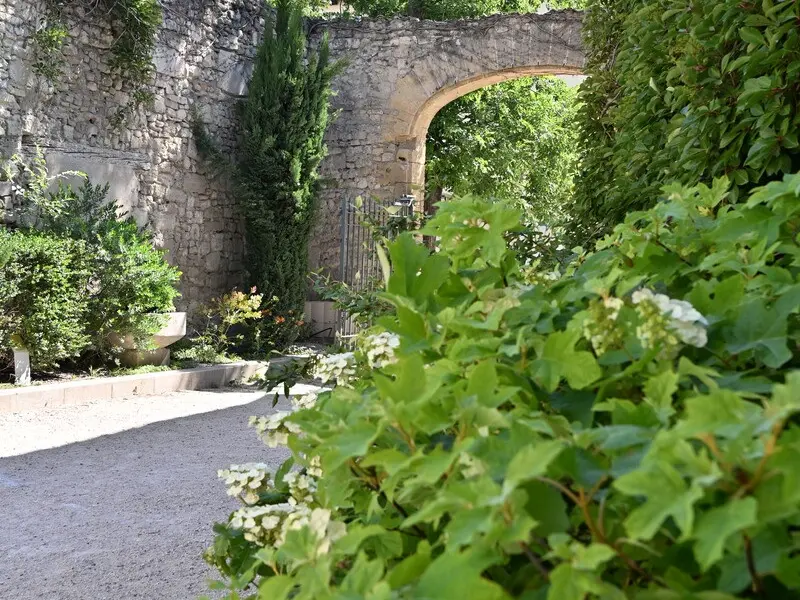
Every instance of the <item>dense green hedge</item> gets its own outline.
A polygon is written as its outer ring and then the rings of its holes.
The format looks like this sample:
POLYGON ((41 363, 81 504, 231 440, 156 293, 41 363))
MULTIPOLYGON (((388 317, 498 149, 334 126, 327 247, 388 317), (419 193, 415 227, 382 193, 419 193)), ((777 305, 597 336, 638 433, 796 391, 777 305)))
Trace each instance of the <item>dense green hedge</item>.
POLYGON ((10 360, 12 347, 28 347, 34 368, 52 367, 61 360, 76 357, 89 345, 91 338, 85 327, 88 308, 90 272, 85 244, 80 241, 54 238, 41 233, 11 232, 0 229, 0 244, 7 253, 6 262, 0 266, 0 359, 10 360))
POLYGON ((789 1, 742 2, 735 0, 597 0, 591 4, 584 28, 590 78, 580 91, 584 106, 582 118, 583 172, 577 184, 577 202, 585 222, 611 225, 623 219, 628 211, 653 205, 664 182, 707 182, 725 174, 734 184, 731 197, 736 198, 749 190, 800 168, 800 143, 798 139, 800 88, 800 3, 789 1))

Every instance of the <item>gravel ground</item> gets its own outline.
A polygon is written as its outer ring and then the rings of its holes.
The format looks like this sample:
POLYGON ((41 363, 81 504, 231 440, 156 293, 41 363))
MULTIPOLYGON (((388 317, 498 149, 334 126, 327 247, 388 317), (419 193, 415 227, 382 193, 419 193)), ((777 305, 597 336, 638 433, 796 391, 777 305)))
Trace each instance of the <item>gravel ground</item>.
POLYGON ((0 473, 0 600, 100 600, 155 599, 190 600, 207 593, 207 579, 215 574, 202 560, 201 553, 212 539, 211 523, 224 519, 238 504, 226 495, 223 484, 216 477, 216 470, 233 463, 259 461, 278 467, 286 451, 268 449, 246 425, 249 415, 270 413, 272 400, 259 392, 236 390, 193 392, 0 415, 0 473))

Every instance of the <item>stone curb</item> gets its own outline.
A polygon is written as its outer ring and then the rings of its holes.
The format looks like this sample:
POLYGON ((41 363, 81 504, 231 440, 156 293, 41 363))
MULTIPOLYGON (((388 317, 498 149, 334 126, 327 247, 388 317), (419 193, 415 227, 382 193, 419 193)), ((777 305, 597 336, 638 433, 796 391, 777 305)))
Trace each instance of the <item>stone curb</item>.
MULTIPOLYGON (((264 373, 269 363, 258 361, 241 361, 232 363, 169 371, 72 381, 0 390, 0 412, 13 412, 50 407, 76 405, 97 400, 110 400, 133 396, 158 395, 177 391, 210 389, 223 387, 233 382, 247 381, 257 374, 264 373)), ((281 357, 269 362, 273 364, 280 364, 291 361, 294 357, 281 357)))

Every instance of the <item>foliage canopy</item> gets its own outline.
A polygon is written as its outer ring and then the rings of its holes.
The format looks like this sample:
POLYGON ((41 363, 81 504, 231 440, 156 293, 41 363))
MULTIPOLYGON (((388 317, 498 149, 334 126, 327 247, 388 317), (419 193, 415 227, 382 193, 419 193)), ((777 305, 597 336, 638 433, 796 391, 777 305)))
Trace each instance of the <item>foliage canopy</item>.
POLYGON ((572 192, 572 179, 575 167, 577 136, 572 124, 576 113, 575 93, 563 80, 553 77, 522 78, 477 90, 445 106, 432 121, 427 138, 426 183, 429 188, 447 188, 457 195, 473 194, 499 198, 515 203, 521 208, 526 222, 557 221, 572 192))
POLYGON ((246 506, 217 528, 217 540, 208 555, 236 590, 254 580, 258 588, 247 598, 515 598, 555 600, 793 598, 798 592, 795 524, 800 516, 800 483, 797 415, 800 411, 800 282, 800 174, 755 191, 736 205, 728 181, 688 188, 672 184, 654 209, 630 214, 592 253, 583 254, 556 278, 532 280, 505 245, 504 231, 517 225, 519 212, 469 197, 443 204, 425 231, 441 241, 434 254, 405 233, 389 245, 393 268, 384 295, 396 312, 382 319, 381 343, 370 337, 356 352, 323 358, 317 373, 337 387, 314 398, 295 398, 297 410, 252 420, 268 445, 287 444, 293 457, 277 474, 264 474, 265 464, 230 470, 221 474, 246 506))
POLYGON ((588 79, 580 91, 583 110, 581 125, 583 171, 577 185, 577 202, 585 222, 602 222, 608 227, 624 218, 625 213, 654 204, 661 186, 669 181, 710 183, 715 177, 726 176, 733 182, 732 198, 741 197, 754 187, 800 169, 799 113, 800 76, 800 4, 789 1, 740 2, 735 0, 666 1, 658 0, 595 0, 584 24, 588 79))

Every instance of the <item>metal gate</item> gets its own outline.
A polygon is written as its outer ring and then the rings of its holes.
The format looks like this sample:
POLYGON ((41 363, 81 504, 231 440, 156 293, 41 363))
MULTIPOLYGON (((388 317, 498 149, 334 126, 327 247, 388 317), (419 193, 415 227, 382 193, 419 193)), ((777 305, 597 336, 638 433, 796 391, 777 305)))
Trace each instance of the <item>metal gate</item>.
MULTIPOLYGON (((368 199, 344 200, 341 205, 340 224, 341 243, 340 250, 340 268, 339 279, 355 291, 375 290, 382 285, 383 277, 381 266, 376 250, 375 228, 385 228, 392 219, 408 218, 413 216, 414 196, 404 196, 397 200, 382 201, 377 199, 368 199)), ((345 341, 358 333, 358 329, 352 318, 344 311, 340 311, 338 318, 337 337, 345 341)))

